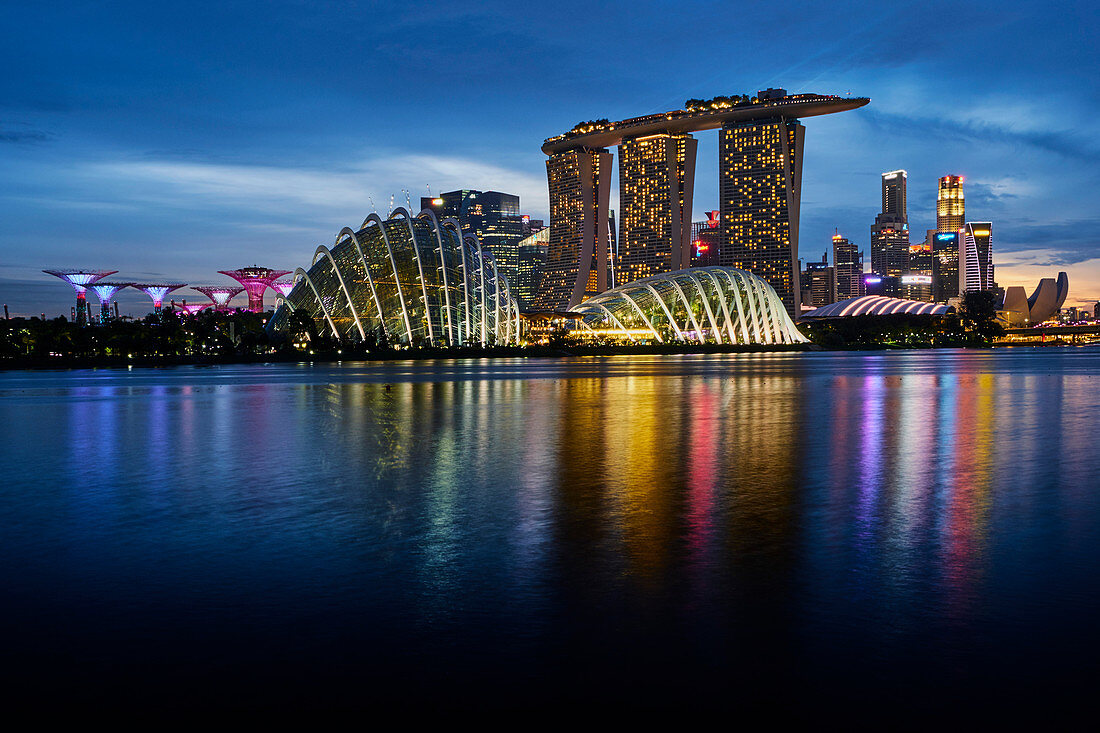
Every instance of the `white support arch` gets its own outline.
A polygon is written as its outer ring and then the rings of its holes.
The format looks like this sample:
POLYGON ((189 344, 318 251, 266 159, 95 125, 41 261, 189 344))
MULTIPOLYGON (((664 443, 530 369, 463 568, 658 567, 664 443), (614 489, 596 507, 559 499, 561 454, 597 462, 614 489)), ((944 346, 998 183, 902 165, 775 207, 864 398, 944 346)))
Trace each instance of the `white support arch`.
POLYGON ((448 217, 442 222, 445 227, 450 224, 458 240, 460 252, 463 275, 464 318, 459 325, 459 336, 462 344, 466 343, 470 337, 470 327, 471 315, 469 285, 468 261, 466 247, 466 241, 459 222, 454 217, 448 217), (464 322, 466 329, 465 336, 463 336, 462 326, 464 322))
POLYGON ((443 284, 447 333, 447 340, 449 345, 455 343, 453 330, 449 283, 447 279, 447 266, 443 243, 438 219, 432 209, 424 209, 417 215, 417 219, 425 219, 431 224, 437 240, 441 277, 443 284))
POLYGON ((649 281, 643 281, 642 284, 650 291, 665 313, 675 333, 678 340, 683 341, 684 336, 678 324, 673 317, 667 305, 656 289, 649 281))
POLYGON ((718 344, 722 344, 721 330, 718 326, 702 283, 694 273, 688 272, 687 277, 695 284, 707 315, 711 324, 715 339, 718 344))
POLYGON ((485 261, 484 254, 480 240, 474 233, 464 235, 469 239, 473 241, 477 249, 478 261, 478 270, 480 281, 481 304, 480 333, 480 341, 482 346, 487 345, 487 323, 485 277, 485 261))
POLYGON ((620 329, 632 342, 636 342, 636 340, 632 334, 625 327, 612 312, 601 303, 597 302, 593 304, 595 305, 606 313, 620 329))
POLYGON ((300 273, 306 282, 307 282, 314 293, 320 308, 325 317, 328 322, 334 337, 340 339, 337 328, 331 318, 317 289, 306 271, 302 268, 297 268, 295 272, 295 278, 300 273))
POLYGON ((337 277, 341 287, 344 293, 356 326, 360 334, 362 340, 365 340, 365 333, 358 314, 355 308, 349 291, 348 290, 339 268, 330 250, 323 245, 319 245, 315 251, 312 265, 316 265, 317 257, 322 254, 327 257, 337 277))
POLYGON ((731 316, 722 286, 719 281, 709 269, 700 268, 701 272, 706 275, 715 287, 724 316, 727 335, 731 344, 737 344, 737 339, 733 329, 731 316))
POLYGON ((376 290, 370 270, 369 264, 366 260, 361 244, 355 232, 349 227, 344 227, 336 236, 336 241, 334 247, 338 246, 344 236, 349 235, 354 243, 366 276, 371 296, 377 307, 380 326, 384 334, 386 333, 385 324, 381 303, 376 290))
POLYGON ((698 322, 695 317, 686 294, 673 277, 666 279, 676 290, 679 294, 697 335, 697 340, 702 344, 702 330, 698 322))
POLYGON ((412 344, 413 340, 413 336, 410 322, 405 304, 405 300, 392 250, 382 220, 376 213, 371 213, 364 222, 364 229, 370 221, 377 223, 384 242, 391 265, 395 280, 395 285, 401 306, 402 315, 408 338, 408 343, 412 344))
POLYGON ((628 292, 625 289, 619 292, 634 308, 658 341, 664 343, 663 339, 657 331, 650 320, 636 301, 632 298, 628 292))
POLYGON ((746 307, 749 312, 755 338, 759 342, 765 342, 765 340, 760 326, 755 299, 751 283, 748 279, 747 274, 736 269, 733 273, 741 284, 740 289, 744 291, 746 300, 746 307))
POLYGON ((431 308, 428 295, 422 262, 420 255, 418 242, 412 222, 412 217, 404 207, 397 207, 390 215, 391 220, 396 216, 401 216, 405 220, 409 233, 418 269, 427 326, 429 346, 434 344, 434 335, 431 308))

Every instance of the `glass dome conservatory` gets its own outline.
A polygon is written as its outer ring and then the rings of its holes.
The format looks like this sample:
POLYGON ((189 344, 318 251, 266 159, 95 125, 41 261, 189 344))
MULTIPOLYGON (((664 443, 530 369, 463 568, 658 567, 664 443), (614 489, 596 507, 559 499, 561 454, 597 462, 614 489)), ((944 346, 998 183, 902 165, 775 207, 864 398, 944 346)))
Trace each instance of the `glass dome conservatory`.
POLYGON ((333 247, 318 246, 309 269, 298 268, 293 275, 294 286, 279 304, 268 326, 272 331, 287 330, 294 312, 303 312, 315 321, 318 331, 345 340, 385 339, 390 343, 441 345, 512 344, 519 342, 519 310, 506 278, 498 272, 492 255, 471 232, 463 234, 457 221, 451 217, 441 221, 428 209, 413 217, 403 208, 397 208, 386 221, 372 213, 357 231, 346 226, 337 236, 333 247))
POLYGON ((596 335, 633 341, 691 341, 725 344, 787 344, 807 342, 787 313, 779 296, 765 280, 751 273, 730 267, 711 266, 687 269, 633 281, 595 296, 572 308, 573 312, 582 314, 580 324, 596 335))

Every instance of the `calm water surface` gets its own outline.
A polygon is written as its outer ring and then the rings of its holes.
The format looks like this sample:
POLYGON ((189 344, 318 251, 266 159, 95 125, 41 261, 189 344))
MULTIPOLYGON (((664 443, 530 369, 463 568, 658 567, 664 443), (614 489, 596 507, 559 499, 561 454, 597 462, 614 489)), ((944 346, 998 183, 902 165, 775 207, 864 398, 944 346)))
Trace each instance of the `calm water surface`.
POLYGON ((1097 684, 1100 599, 1100 349, 1072 349, 582 358, 0 372, 0 558, 0 618, 8 632, 2 681, 7 694, 103 704, 364 704, 405 700, 481 705, 586 701, 664 704, 780 699, 879 700, 926 706, 1027 696, 1072 700, 1097 684))

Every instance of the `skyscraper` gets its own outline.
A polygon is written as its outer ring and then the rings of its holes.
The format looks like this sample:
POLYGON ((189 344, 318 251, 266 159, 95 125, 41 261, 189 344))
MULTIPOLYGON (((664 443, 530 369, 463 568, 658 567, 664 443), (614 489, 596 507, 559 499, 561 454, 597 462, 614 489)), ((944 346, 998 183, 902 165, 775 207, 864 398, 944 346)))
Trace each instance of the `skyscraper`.
POLYGON ((828 265, 828 253, 824 252, 820 262, 806 262, 806 269, 802 274, 801 285, 803 289, 802 300, 802 305, 817 308, 837 302, 837 293, 835 269, 828 265))
POLYGON ((719 211, 707 211, 707 221, 692 222, 692 244, 691 267, 720 265, 720 247, 721 235, 719 211))
POLYGON ((871 227, 871 271, 881 276, 899 277, 909 269, 909 254, 910 246, 907 215, 907 173, 902 169, 881 174, 882 210, 871 227))
POLYGON ((533 306, 546 263, 549 240, 549 229, 542 228, 519 242, 518 249, 518 266, 516 278, 513 284, 513 293, 522 311, 530 310, 533 306))
POLYGON ((864 281, 864 272, 863 255, 856 245, 837 233, 832 237, 833 251, 833 259, 836 276, 837 296, 839 300, 856 297, 861 297, 867 293, 864 281))
POLYGON ((932 242, 933 268, 933 300, 941 304, 959 295, 960 235, 958 231, 952 232, 938 232, 934 230, 928 230, 926 240, 932 242))
POLYGON ((804 136, 806 131, 797 119, 776 117, 771 119, 728 122, 721 128, 719 142, 719 187, 722 236, 721 247, 721 264, 747 270, 761 277, 770 284, 780 297, 790 316, 795 317, 799 311, 798 234, 804 136))
POLYGON ((965 204, 963 188, 963 180, 961 176, 948 175, 940 178, 937 199, 937 232, 957 232, 963 228, 965 219, 965 204))
POLYGON ((539 310, 565 310, 583 301, 591 274, 600 293, 608 288, 607 275, 609 268, 609 229, 606 225, 609 215, 610 174, 612 165, 612 154, 604 148, 594 149, 576 148, 550 154, 547 163, 551 222, 547 260, 536 303, 539 310))
POLYGON ((933 272, 934 266, 933 243, 927 239, 911 243, 909 257, 909 266, 907 272, 901 277, 902 295, 905 299, 931 302, 933 298, 933 272))
POLYGON ((987 291, 995 289, 994 272, 992 257, 992 222, 967 222, 962 231, 962 253, 959 266, 960 273, 959 278, 960 286, 966 292, 987 291))
POLYGON ((492 252, 499 273, 505 276, 510 284, 514 283, 518 267, 518 243, 524 236, 524 224, 519 212, 519 196, 495 191, 458 190, 441 194, 438 198, 421 198, 422 208, 432 208, 440 219, 452 217, 458 221, 463 231, 471 231, 476 234, 484 247, 492 252))
POLYGON ((620 231, 617 266, 617 281, 619 285, 650 276, 690 268, 691 248, 691 218, 697 141, 691 135, 659 133, 640 137, 625 138, 619 146, 620 231))

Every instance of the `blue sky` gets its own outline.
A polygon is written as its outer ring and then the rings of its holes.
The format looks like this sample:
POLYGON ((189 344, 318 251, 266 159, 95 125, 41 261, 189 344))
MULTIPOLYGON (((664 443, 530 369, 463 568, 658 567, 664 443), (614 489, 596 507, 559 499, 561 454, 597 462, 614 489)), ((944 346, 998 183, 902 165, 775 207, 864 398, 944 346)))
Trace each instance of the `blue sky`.
MULTIPOLYGON (((819 259, 835 229, 866 247, 879 200, 879 174, 899 167, 908 170, 911 230, 933 227, 936 178, 949 172, 965 175, 968 219, 994 221, 997 281, 1028 286, 1062 268, 1070 273, 1072 302, 1100 298, 1100 145, 1093 127, 1100 111, 1099 54, 1089 35, 1100 19, 1096 3, 875 3, 675 2, 549 3, 190 2, 5 3, 0 8, 0 299, 15 314, 67 314, 73 298, 66 284, 39 273, 47 267, 117 268, 116 279, 228 283, 217 271, 256 263, 288 270, 308 263, 314 248, 369 214, 405 197, 463 187, 517 192, 527 213, 544 217, 548 206, 541 141, 585 119, 629 117, 676 108, 687 98, 751 92, 768 87, 872 97, 869 107, 807 121, 800 255, 819 259)), ((695 216, 717 205, 717 132, 700 133, 695 216)), ((135 291, 120 298, 123 312, 147 313, 149 300, 135 291)))

